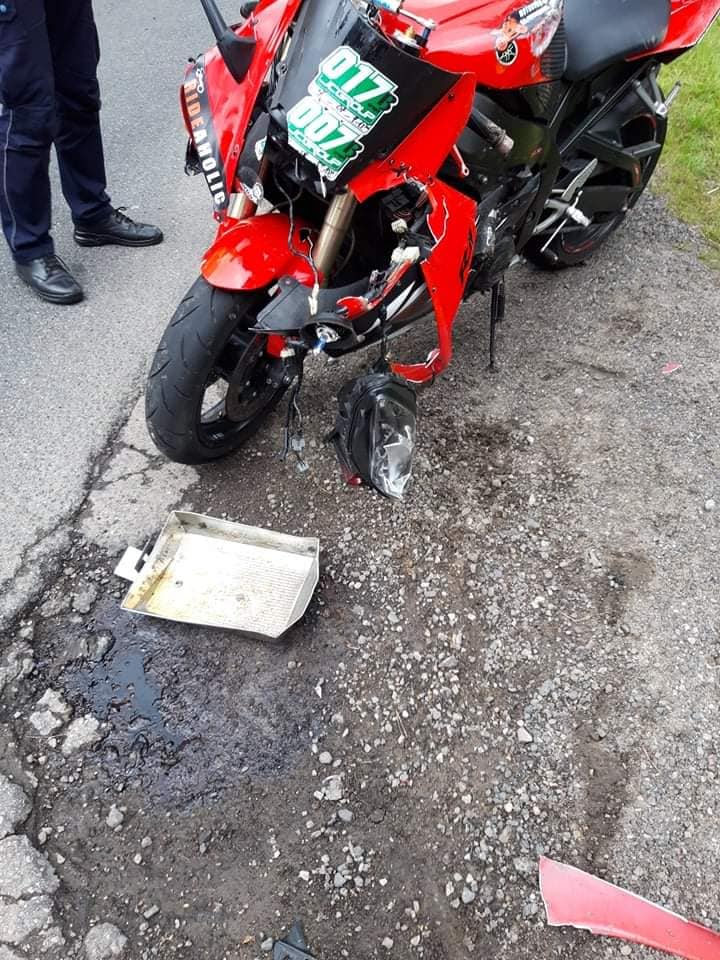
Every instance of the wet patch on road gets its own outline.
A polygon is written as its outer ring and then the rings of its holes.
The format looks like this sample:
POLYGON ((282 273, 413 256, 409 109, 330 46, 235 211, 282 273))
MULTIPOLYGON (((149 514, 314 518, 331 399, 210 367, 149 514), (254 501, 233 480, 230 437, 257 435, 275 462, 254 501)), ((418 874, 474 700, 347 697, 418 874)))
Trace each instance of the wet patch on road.
POLYGON ((104 655, 96 662, 80 660, 68 665, 59 678, 76 710, 89 711, 108 724, 108 731, 96 755, 104 774, 113 781, 131 778, 140 782, 154 802, 170 805, 185 805, 235 786, 240 780, 274 778, 290 772, 313 727, 315 693, 310 679, 288 670, 286 647, 243 640, 231 632, 207 630, 129 615, 106 601, 95 612, 95 631, 112 639, 104 655))

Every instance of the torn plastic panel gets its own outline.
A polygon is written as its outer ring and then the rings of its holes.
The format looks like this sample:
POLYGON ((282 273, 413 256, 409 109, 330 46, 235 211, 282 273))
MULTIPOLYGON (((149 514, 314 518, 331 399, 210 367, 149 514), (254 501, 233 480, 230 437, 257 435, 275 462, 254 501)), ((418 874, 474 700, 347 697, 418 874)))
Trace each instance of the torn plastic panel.
POLYGON ((641 897, 576 868, 542 857, 539 864, 540 889, 547 915, 548 924, 555 926, 569 925, 595 934, 619 938, 692 960, 720 960, 720 933, 684 918, 641 897))
POLYGON ((430 311, 430 294, 425 285, 420 266, 422 259, 431 256, 436 243, 429 217, 423 212, 415 225, 427 235, 412 232, 405 221, 398 217, 398 244, 392 252, 386 267, 374 271, 368 276, 345 286, 318 288, 311 297, 301 279, 285 276, 280 279, 272 299, 259 313, 253 330, 260 333, 272 333, 301 338, 306 349, 324 350, 332 357, 335 350, 340 353, 379 341, 389 334, 430 311))
POLYGON ((477 229, 474 217, 477 206, 473 201, 439 181, 430 184, 416 183, 428 200, 430 211, 423 214, 422 232, 418 226, 400 232, 398 245, 392 253, 388 266, 367 278, 365 291, 352 292, 347 288, 329 288, 320 291, 316 312, 311 312, 308 294, 284 278, 280 281, 278 294, 259 315, 254 329, 258 332, 292 335, 301 333, 308 349, 323 349, 333 357, 333 342, 340 352, 379 341, 421 316, 434 310, 439 344, 423 363, 393 364, 392 369, 401 377, 415 383, 428 382, 445 369, 452 357, 452 327, 457 309, 466 291, 473 260, 477 229))

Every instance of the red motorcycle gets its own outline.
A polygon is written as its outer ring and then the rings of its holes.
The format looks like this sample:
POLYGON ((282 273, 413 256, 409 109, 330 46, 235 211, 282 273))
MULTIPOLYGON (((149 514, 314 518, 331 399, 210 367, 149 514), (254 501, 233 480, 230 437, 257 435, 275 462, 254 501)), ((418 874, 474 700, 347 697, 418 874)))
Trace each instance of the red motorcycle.
POLYGON ((170 322, 152 364, 146 393, 148 427, 157 446, 174 461, 206 462, 233 452, 256 430, 292 384, 284 447, 303 456, 298 397, 306 358, 321 352, 333 358, 377 344, 378 358, 370 373, 343 387, 334 439, 347 477, 362 478, 387 495, 401 496, 409 476, 415 432, 415 385, 433 380, 451 361, 453 322, 461 302, 476 292, 490 292, 491 365, 494 357, 495 326, 504 314, 504 273, 521 256, 544 268, 562 268, 585 260, 615 231, 646 188, 661 154, 674 90, 664 97, 657 80, 661 67, 696 44, 718 14, 720 0, 531 0, 522 7, 506 0, 255 0, 241 7, 242 22, 228 28, 213 0, 201 0, 218 45, 190 64, 180 96, 189 138, 186 170, 205 175, 219 228, 195 282, 170 322), (394 336, 428 314, 434 314, 438 346, 422 363, 391 363, 387 345, 394 336))

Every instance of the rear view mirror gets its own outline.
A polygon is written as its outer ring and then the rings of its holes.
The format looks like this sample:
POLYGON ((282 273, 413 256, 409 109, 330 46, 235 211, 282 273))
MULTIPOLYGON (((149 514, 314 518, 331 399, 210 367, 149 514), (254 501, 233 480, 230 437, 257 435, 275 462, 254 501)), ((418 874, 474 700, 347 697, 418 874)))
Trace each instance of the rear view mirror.
POLYGON ((230 73, 235 81, 239 83, 243 81, 251 64, 255 46, 254 39, 237 36, 225 21, 217 5, 216 0, 201 0, 203 8, 215 36, 220 53, 230 73))

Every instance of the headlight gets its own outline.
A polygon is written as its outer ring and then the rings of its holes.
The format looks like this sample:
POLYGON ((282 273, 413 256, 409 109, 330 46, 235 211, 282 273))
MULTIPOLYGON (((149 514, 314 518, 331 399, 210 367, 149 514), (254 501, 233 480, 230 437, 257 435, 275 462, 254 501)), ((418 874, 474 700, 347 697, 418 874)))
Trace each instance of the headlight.
POLYGON ((358 478, 388 497, 399 499, 403 496, 411 477, 416 438, 416 396, 413 387, 406 381, 384 368, 353 380, 344 385, 338 397, 339 408, 335 431, 332 436, 346 479, 350 482, 357 482, 358 478))
POLYGON ((412 476, 412 466, 416 440, 416 417, 414 412, 391 398, 381 394, 376 400, 372 413, 372 422, 370 440, 370 472, 371 484, 382 493, 389 497, 401 499, 412 476))

